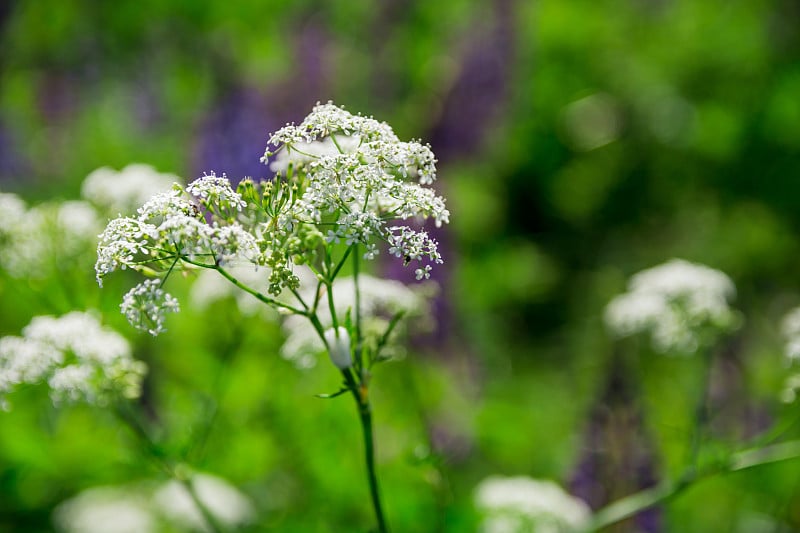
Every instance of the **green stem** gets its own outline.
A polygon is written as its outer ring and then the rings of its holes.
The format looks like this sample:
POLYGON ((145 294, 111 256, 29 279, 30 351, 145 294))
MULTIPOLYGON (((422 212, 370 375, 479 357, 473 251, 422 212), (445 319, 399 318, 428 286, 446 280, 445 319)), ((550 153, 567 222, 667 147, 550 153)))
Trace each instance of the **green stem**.
POLYGON ((702 373, 702 379, 698 398, 695 410, 695 418, 689 445, 688 456, 688 467, 696 470, 702 444, 705 437, 706 428, 710 418, 707 400, 711 383, 713 360, 713 352, 709 350, 703 353, 702 362, 703 366, 702 373))
POLYGON ((212 533, 222 533, 224 530, 199 497, 192 483, 177 471, 176 467, 167 460, 163 451, 152 438, 137 414, 132 410, 128 404, 123 402, 117 405, 116 413, 118 417, 133 433, 140 441, 143 447, 148 453, 151 458, 165 474, 181 483, 186 489, 196 506, 203 516, 212 533))
POLYGON ((365 448, 365 459, 371 499, 377 522, 377 533, 388 533, 389 530, 385 520, 381 504, 379 486, 375 467, 374 448, 374 440, 371 411, 366 386, 364 385, 359 386, 349 369, 344 369, 343 372, 345 380, 352 393, 357 405, 362 428, 365 448))
POLYGON ((362 372, 363 367, 361 339, 361 296, 359 282, 359 276, 360 270, 358 245, 355 244, 356 249, 353 255, 353 274, 355 298, 355 330, 358 343, 355 348, 356 361, 356 365, 358 372, 362 372))
POLYGON ((726 462, 712 464, 700 471, 694 471, 690 468, 685 475, 676 481, 665 481, 654 487, 639 492, 612 503, 595 513, 587 531, 596 531, 614 524, 670 499, 699 481, 715 476, 726 474, 781 461, 800 458, 800 440, 795 440, 759 448, 742 451, 731 455, 726 462))
POLYGON ((218 266, 215 266, 210 268, 212 268, 216 270, 224 277, 239 288, 252 295, 264 303, 289 310, 294 313, 302 315, 306 314, 306 311, 300 309, 268 297, 244 284, 239 281, 223 268, 218 266))

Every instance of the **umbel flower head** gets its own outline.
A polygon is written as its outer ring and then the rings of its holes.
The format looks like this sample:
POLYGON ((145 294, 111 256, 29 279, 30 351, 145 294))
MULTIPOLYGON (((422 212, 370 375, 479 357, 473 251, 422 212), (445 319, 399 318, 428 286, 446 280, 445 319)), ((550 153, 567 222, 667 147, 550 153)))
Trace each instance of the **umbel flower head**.
POLYGON ((475 503, 484 518, 480 529, 481 533, 519 533, 528 532, 567 533, 579 531, 588 524, 591 513, 589 506, 581 500, 570 495, 554 482, 538 480, 523 476, 512 477, 490 476, 482 481, 475 490, 475 503))
MULTIPOLYGON (((227 266, 247 262, 263 269, 270 301, 282 308, 297 311, 301 306, 277 302, 282 292, 297 295, 302 286, 296 265, 307 265, 316 275, 331 283, 344 259, 353 252, 370 261, 380 253, 380 245, 406 265, 414 264, 417 279, 429 278, 432 266, 442 262, 437 243, 419 224, 429 218, 438 226, 450 220, 445 201, 430 187, 436 178, 435 158, 427 144, 400 141, 387 124, 349 113, 331 103, 316 106, 300 125, 288 125, 272 135, 263 160, 277 173, 272 180, 259 183, 245 178, 235 190, 225 175, 219 176, 212 172, 183 187, 176 183, 171 191, 155 195, 132 216, 113 219, 100 236, 96 269, 98 282, 117 269, 132 269, 163 279, 176 270, 206 268, 224 272, 227 266)), ((161 294, 145 312, 126 313, 133 322, 154 334, 162 330, 160 305, 166 302, 175 310, 177 303, 161 294)), ((135 291, 143 296, 148 286, 135 291)))
POLYGON ((36 317, 23 329, 21 337, 11 336, 0 338, 0 401, 5 402, 4 396, 20 385, 47 382, 54 402, 70 402, 85 401, 90 404, 105 405, 115 398, 133 399, 141 395, 141 383, 147 368, 144 363, 133 359, 128 342, 116 332, 101 325, 93 314, 74 311, 61 317, 43 316, 36 317))
POLYGON ((605 323, 611 331, 621 337, 639 333, 649 333, 652 337, 652 344, 656 351, 674 353, 692 353, 709 344, 718 336, 731 330, 738 325, 739 316, 728 304, 735 295, 735 287, 730 278, 721 271, 679 259, 672 259, 666 263, 637 273, 630 279, 627 292, 613 299, 605 308, 605 323))

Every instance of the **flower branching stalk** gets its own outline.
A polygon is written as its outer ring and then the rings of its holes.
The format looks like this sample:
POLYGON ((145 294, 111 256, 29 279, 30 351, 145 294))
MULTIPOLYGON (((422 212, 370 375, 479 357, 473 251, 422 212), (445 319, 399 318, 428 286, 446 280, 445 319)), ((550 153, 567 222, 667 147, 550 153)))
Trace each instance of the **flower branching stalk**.
POLYGON ((250 295, 294 319, 306 319, 319 351, 325 351, 344 377, 343 389, 327 398, 350 391, 356 402, 365 440, 365 453, 371 497, 380 532, 388 531, 381 507, 375 465, 369 391, 371 366, 389 358, 385 350, 406 310, 392 309, 378 327, 365 328, 361 260, 371 261, 384 249, 406 266, 414 264, 417 280, 429 279, 433 266, 442 263, 437 243, 421 225, 430 218, 437 227, 450 221, 445 202, 432 187, 436 177, 435 158, 429 146, 416 141, 401 142, 387 124, 348 112, 330 103, 316 106, 302 124, 286 126, 271 136, 262 161, 276 174, 268 181, 241 180, 235 190, 226 176, 210 173, 183 187, 177 184, 170 192, 155 195, 132 216, 113 219, 100 236, 96 269, 98 283, 115 270, 132 269, 149 277, 127 293, 120 308, 133 326, 155 335, 164 331, 167 313, 179 311, 179 302, 165 291, 165 283, 175 272, 212 270, 250 295), (244 264, 263 272, 266 291, 242 282, 233 272, 244 264), (352 270, 354 295, 344 295, 337 288, 343 271, 352 270), (353 299, 353 305, 343 311, 338 303, 344 297, 353 299))

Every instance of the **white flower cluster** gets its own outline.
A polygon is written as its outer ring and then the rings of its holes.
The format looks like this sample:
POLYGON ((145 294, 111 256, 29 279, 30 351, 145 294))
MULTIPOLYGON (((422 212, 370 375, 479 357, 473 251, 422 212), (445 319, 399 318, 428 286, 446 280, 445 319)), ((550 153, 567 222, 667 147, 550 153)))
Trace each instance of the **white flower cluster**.
MULTIPOLYGON (((65 533, 155 533, 169 531, 189 531, 204 532, 211 531, 202 513, 184 485, 174 480, 156 485, 143 483, 138 485, 98 487, 86 490, 59 505, 53 513, 53 521, 57 531, 65 533)), ((255 517, 255 511, 250 499, 224 480, 207 474, 195 474, 190 480, 199 500, 219 524, 228 529, 234 529, 252 523, 255 517)))
POLYGON ((169 190, 179 178, 170 174, 160 174, 148 165, 132 164, 118 172, 106 167, 98 169, 89 174, 82 185, 82 195, 85 201, 72 201, 47 203, 29 208, 23 200, 16 195, 8 193, 0 193, 0 267, 14 278, 44 278, 91 257, 91 250, 97 246, 97 235, 102 229, 101 221, 107 214, 133 211, 156 193, 169 190))
POLYGON ((44 316, 36 317, 23 329, 21 337, 11 336, 0 338, 0 396, 4 397, 19 385, 48 382, 54 402, 70 402, 85 401, 91 404, 104 405, 117 395, 130 400, 141 395, 141 383, 146 371, 146 364, 133 359, 128 342, 116 332, 101 325, 92 314, 75 311, 60 317, 44 316))
POLYGON ((183 181, 176 175, 157 172, 152 166, 144 164, 131 164, 119 171, 106 167, 98 168, 87 176, 82 185, 82 197, 111 214, 129 213, 134 211, 151 197, 155 195, 169 190, 174 183, 183 181))
MULTIPOLYGON (((290 224, 333 225, 325 234, 329 242, 361 243, 368 246, 374 237, 390 244, 390 253, 403 259, 405 265, 412 261, 442 263, 436 242, 425 233, 407 226, 387 225, 388 221, 432 218, 437 226, 449 222, 449 213, 442 198, 424 186, 433 184, 436 176, 435 159, 430 147, 416 142, 401 142, 388 125, 366 117, 352 115, 343 109, 329 103, 316 106, 308 117, 298 126, 288 125, 271 137, 270 142, 277 150, 265 152, 262 161, 267 162, 270 156, 277 155, 272 168, 288 174, 291 167, 299 184, 298 194, 283 215, 283 220, 290 224)), ((378 251, 370 246, 364 255, 371 260, 378 251)), ((417 278, 429 277, 430 268, 421 268, 417 278)))
MULTIPOLYGON (((200 261, 209 266, 223 264, 233 259, 243 257, 256 263, 263 259, 255 237, 234 220, 222 225, 217 221, 208 224, 192 198, 179 187, 168 192, 157 194, 137 210, 138 218, 123 217, 112 220, 100 236, 95 267, 98 283, 102 284, 102 277, 118 269, 133 269, 156 268, 169 271, 179 260, 200 261)), ((241 196, 232 190, 227 178, 218 178, 212 175, 198 179, 186 189, 203 202, 216 199, 216 209, 228 212, 241 210, 243 203, 241 196)))
MULTIPOLYGON (((300 264, 314 265, 317 271, 333 269, 321 259, 331 260, 334 244, 359 245, 365 259, 373 259, 380 253, 376 243, 385 242, 391 254, 403 260, 404 265, 415 262, 417 279, 429 278, 432 264, 442 263, 437 244, 427 232, 397 222, 403 220, 423 221, 431 217, 438 226, 450 220, 444 199, 427 186, 435 182, 436 161, 429 147, 416 142, 401 142, 388 125, 367 117, 355 116, 331 104, 317 105, 300 126, 288 125, 269 138, 276 150, 265 154, 263 162, 276 155, 271 167, 278 173, 274 180, 257 184, 244 179, 235 191, 226 177, 212 173, 195 180, 184 189, 176 184, 172 191, 157 194, 138 209, 136 217, 121 217, 111 221, 100 236, 95 267, 98 282, 117 269, 133 269, 166 278, 174 269, 191 268, 219 269, 245 262, 265 267, 268 274, 266 292, 276 298, 284 292, 301 290, 300 264)), ((151 308, 147 317, 156 316, 151 308)))
POLYGON ((0 267, 14 278, 41 278, 52 274, 54 269, 60 269, 87 256, 87 252, 94 246, 95 237, 101 226, 98 215, 91 205, 82 201, 70 201, 59 203, 48 203, 29 208, 22 199, 12 193, 0 193, 0 267))
POLYGON ((587 525, 591 515, 591 510, 585 502, 568 494, 554 482, 536 480, 525 476, 513 477, 492 476, 483 480, 475 490, 475 504, 484 516, 480 531, 484 533, 522 533, 534 531, 538 533, 565 533, 579 531, 587 525))
MULTIPOLYGON (((427 296, 423 290, 414 290, 397 281, 381 279, 361 273, 358 278, 360 312, 362 323, 362 335, 368 340, 381 336, 386 330, 392 317, 401 312, 405 318, 413 316, 424 316, 428 312, 427 303, 427 296)), ((322 352, 325 348, 321 340, 315 333, 310 323, 301 316, 293 315, 286 317, 283 323, 286 340, 281 349, 282 356, 301 368, 310 368, 316 364, 316 355, 322 352)), ((348 312, 354 313, 356 308, 355 295, 355 285, 353 277, 341 277, 333 283, 334 303, 338 322, 341 323, 348 312)), ((318 311, 318 317, 324 328, 332 328, 333 322, 330 310, 327 306, 321 306, 318 311)), ((399 347, 392 345, 396 352, 399 347)))
POLYGON ((137 329, 147 332, 154 336, 165 331, 164 324, 167 312, 179 312, 179 305, 176 299, 160 287, 162 281, 151 278, 137 285, 126 293, 120 306, 122 311, 129 323, 137 329))
POLYGON ((605 312, 605 321, 609 329, 618 336, 626 336, 638 333, 651 333, 654 349, 663 352, 692 353, 708 343, 721 333, 729 331, 736 326, 738 315, 728 304, 735 295, 735 287, 729 277, 720 271, 678 259, 673 259, 666 263, 638 273, 631 278, 627 292, 613 299, 607 306, 605 312))

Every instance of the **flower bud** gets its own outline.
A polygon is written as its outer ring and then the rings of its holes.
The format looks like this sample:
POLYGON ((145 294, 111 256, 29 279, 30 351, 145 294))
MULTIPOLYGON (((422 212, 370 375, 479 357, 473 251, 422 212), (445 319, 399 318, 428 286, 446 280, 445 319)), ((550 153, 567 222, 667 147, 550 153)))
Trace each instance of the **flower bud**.
POLYGON ((352 358, 350 350, 350 338, 346 329, 342 327, 338 327, 335 331, 332 327, 325 332, 325 339, 328 346, 328 350, 330 358, 333 363, 337 368, 342 369, 349 368, 352 364, 352 358))

